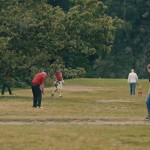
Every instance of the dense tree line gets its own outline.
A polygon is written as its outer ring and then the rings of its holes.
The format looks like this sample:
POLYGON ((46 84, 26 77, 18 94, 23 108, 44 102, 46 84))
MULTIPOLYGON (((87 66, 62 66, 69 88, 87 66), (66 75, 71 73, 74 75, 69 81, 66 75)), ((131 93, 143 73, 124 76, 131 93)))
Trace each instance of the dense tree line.
MULTIPOLYGON (((138 74, 139 78, 144 78, 148 77, 148 75, 146 67, 149 62, 150 64, 150 27, 149 29, 150 23, 150 1, 148 0, 126 0, 120 1, 114 0, 113 2, 110 0, 106 0, 105 3, 108 7, 107 14, 112 16, 117 16, 125 21, 125 23, 124 28, 121 29, 116 36, 115 42, 110 54, 101 59, 106 63, 106 65, 110 64, 110 60, 112 65, 110 71, 112 71, 108 74, 112 75, 109 77, 127 77, 128 71, 132 68, 134 68, 138 74)), ((100 64, 97 64, 97 68, 98 66, 100 64)))
POLYGON ((65 77, 69 78, 72 77, 82 76, 85 72, 84 67, 88 73, 88 68, 92 68, 91 61, 94 65, 95 58, 99 58, 103 53, 109 53, 111 50, 111 43, 114 43, 116 31, 122 27, 123 21, 117 17, 112 17, 106 14, 107 7, 101 1, 95 0, 76 0, 70 3, 68 7, 67 7, 66 3, 60 7, 53 3, 53 6, 45 0, 1 0, 0 11, 0 73, 2 74, 4 68, 8 68, 13 76, 18 80, 22 82, 27 82, 31 81, 31 77, 36 73, 47 67, 51 76, 56 68, 61 68, 64 72, 65 77), (62 6, 66 6, 64 11, 62 6))
MULTIPOLYGON (((103 2, 107 7, 107 14, 113 17, 117 16, 125 21, 123 28, 118 31, 116 35, 115 40, 110 53, 103 52, 99 53, 95 53, 94 55, 89 57, 85 57, 81 55, 77 57, 74 55, 70 58, 66 59, 67 64, 73 66, 73 64, 80 66, 82 65, 86 68, 87 72, 86 77, 108 77, 123 78, 127 78, 128 73, 132 67, 134 68, 138 74, 140 78, 147 78, 148 74, 146 69, 146 65, 150 62, 150 27, 149 29, 150 23, 150 0, 119 0, 121 1, 115 0, 103 0, 103 2), (76 62, 82 62, 82 59, 84 63, 81 64, 76 62)), ((69 9, 73 2, 66 0, 60 2, 60 1, 53 0, 53 3, 55 6, 59 5, 66 11, 69 9)))

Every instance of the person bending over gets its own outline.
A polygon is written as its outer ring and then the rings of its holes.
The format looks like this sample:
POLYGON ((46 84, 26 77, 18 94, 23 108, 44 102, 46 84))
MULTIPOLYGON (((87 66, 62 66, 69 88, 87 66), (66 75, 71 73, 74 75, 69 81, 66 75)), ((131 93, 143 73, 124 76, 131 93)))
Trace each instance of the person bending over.
POLYGON ((31 88, 32 88, 33 98, 33 108, 38 108, 36 107, 41 108, 43 107, 41 107, 42 93, 44 96, 44 84, 47 74, 48 76, 48 72, 49 71, 45 70, 41 73, 38 73, 34 78, 32 81, 31 88))

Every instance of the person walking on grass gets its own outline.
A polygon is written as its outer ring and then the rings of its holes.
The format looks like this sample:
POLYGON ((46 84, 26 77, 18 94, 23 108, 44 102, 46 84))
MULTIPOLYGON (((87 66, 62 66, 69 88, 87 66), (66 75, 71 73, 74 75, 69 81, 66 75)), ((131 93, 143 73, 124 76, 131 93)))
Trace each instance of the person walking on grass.
POLYGON ((128 78, 128 82, 130 85, 130 95, 135 95, 136 84, 138 83, 138 77, 136 73, 134 72, 134 68, 133 70, 132 68, 131 73, 130 72, 128 78))
MULTIPOLYGON (((149 86, 148 94, 146 99, 146 103, 145 101, 147 107, 148 113, 148 117, 147 115, 146 119, 150 120, 150 88, 149 86)), ((147 67, 148 72, 150 73, 150 63, 147 67)), ((149 81, 150 83, 150 78, 149 81)))
POLYGON ((48 72, 49 71, 45 70, 41 73, 38 73, 34 78, 32 81, 31 88, 32 88, 33 98, 33 108, 44 108, 42 107, 41 107, 42 93, 44 96, 44 84, 47 74, 48 76, 48 72))
POLYGON ((8 68, 4 68, 4 70, 1 77, 2 82, 1 80, 2 84, 2 89, 1 94, 4 95, 5 89, 7 87, 10 95, 13 95, 9 85, 10 72, 9 72, 8 68))
POLYGON ((56 73, 54 75, 55 81, 55 85, 56 89, 51 93, 52 98, 57 90, 59 93, 59 97, 62 97, 62 92, 61 94, 62 87, 62 83, 64 83, 63 77, 62 76, 62 72, 60 70, 56 71, 56 73))

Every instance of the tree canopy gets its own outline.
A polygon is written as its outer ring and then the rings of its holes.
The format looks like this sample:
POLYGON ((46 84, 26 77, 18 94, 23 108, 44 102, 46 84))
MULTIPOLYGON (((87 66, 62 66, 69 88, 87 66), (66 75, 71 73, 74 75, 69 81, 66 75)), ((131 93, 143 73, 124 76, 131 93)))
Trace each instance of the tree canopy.
MULTIPOLYGON (((93 56, 86 59, 86 61, 88 65, 85 66, 86 70, 88 70, 86 76, 89 77, 108 77, 123 78, 127 78, 127 76, 131 68, 134 68, 138 74, 140 78, 147 78, 148 76, 147 70, 146 67, 149 62, 150 64, 150 27, 149 29, 150 23, 150 1, 146 0, 120 0, 122 1, 114 0, 102 0, 105 5, 107 6, 106 13, 107 15, 112 17, 113 18, 117 16, 118 17, 123 20, 124 20, 124 24, 122 28, 118 30, 117 30, 115 38, 113 45, 109 54, 104 52, 99 54, 97 53, 93 56)), ((67 2, 69 7, 71 2, 64 0, 64 2, 67 2)), ((55 1, 55 6, 60 4, 58 1, 55 1)), ((61 7, 65 10, 66 10, 66 7, 61 7)), ((76 1, 77 2, 79 3, 83 1, 76 1)), ((71 58, 71 62, 73 61, 71 58)))
POLYGON ((22 81, 30 81, 32 76, 37 72, 45 68, 46 67, 52 75, 56 67, 64 70, 66 77, 69 77, 70 71, 72 69, 76 70, 81 77, 81 72, 85 73, 82 68, 91 66, 89 58, 94 56, 96 53, 99 57, 103 53, 107 53, 111 51, 111 43, 113 43, 115 39, 115 34, 117 30, 121 28, 123 21, 117 17, 112 17, 106 13, 107 7, 101 1, 95 0, 79 0, 73 1, 74 6, 67 11, 65 11, 57 5, 53 6, 44 0, 38 0, 40 1, 32 0, 7 0, 9 1, 2 0, 0 7, 0 68, 1 68, 0 72, 2 72, 5 67, 9 68, 13 75, 18 78, 22 81), (72 64, 77 61, 74 65, 72 64))

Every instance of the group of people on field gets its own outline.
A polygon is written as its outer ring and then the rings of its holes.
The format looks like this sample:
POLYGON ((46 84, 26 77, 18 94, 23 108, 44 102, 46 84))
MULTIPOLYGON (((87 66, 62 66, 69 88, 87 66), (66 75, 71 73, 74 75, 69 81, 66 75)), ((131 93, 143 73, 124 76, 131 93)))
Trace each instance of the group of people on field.
MULTIPOLYGON (((42 93, 44 96, 44 84, 47 74, 48 76, 48 72, 47 70, 43 70, 43 72, 37 74, 32 81, 31 85, 33 96, 33 108, 43 108, 41 107, 42 93)), ((60 92, 59 93, 59 97, 62 97, 62 92, 61 94, 63 80, 62 73, 59 69, 54 75, 55 81, 55 85, 56 89, 51 93, 52 98, 54 96, 56 91, 60 92)), ((131 72, 128 77, 128 82, 130 85, 130 95, 135 95, 136 84, 138 84, 138 77, 136 73, 135 74, 134 69, 132 69, 131 72)), ((4 70, 4 72, 2 86, 2 90, 1 94, 4 95, 5 88, 7 87, 10 95, 13 95, 10 88, 8 83, 7 81, 10 75, 9 71, 6 67, 4 70)), ((148 112, 148 117, 147 115, 146 119, 150 119, 150 86, 149 88, 148 95, 146 99, 146 104, 148 112)), ((149 74, 150 72, 150 63, 147 67, 149 74)), ((150 83, 150 78, 149 81, 150 83)))
MULTIPOLYGON (((49 71, 45 70, 42 72, 37 74, 32 81, 31 85, 33 96, 33 108, 43 108, 41 107, 42 93, 44 96, 44 84, 47 74, 48 76, 48 72, 49 71)), ((55 81, 55 85, 56 89, 51 93, 52 98, 57 90, 59 93, 59 97, 62 97, 62 93, 61 92, 62 88, 62 84, 64 81, 62 75, 62 73, 59 69, 54 75, 55 81)))

